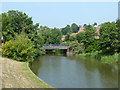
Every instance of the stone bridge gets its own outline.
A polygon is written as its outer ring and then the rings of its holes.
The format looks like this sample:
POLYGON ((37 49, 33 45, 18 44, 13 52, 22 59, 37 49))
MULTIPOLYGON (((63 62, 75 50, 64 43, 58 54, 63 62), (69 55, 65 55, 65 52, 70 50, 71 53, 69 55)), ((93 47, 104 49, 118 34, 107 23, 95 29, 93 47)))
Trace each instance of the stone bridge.
POLYGON ((67 51, 67 56, 70 52, 69 48, 70 46, 69 45, 59 44, 60 45, 56 45, 52 44, 54 45, 43 45, 43 47, 42 48, 51 50, 49 49, 66 49, 67 51))

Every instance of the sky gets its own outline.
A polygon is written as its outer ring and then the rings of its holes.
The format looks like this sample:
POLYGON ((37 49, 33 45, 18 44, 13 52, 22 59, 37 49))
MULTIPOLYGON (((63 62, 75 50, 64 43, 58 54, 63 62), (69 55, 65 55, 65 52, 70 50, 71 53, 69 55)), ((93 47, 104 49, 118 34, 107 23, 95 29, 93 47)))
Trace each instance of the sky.
POLYGON ((24 12, 30 17, 32 17, 34 24, 37 23, 41 23, 39 24, 43 26, 47 26, 51 28, 57 27, 55 28, 62 28, 66 26, 67 25, 71 25, 72 23, 76 23, 77 25, 90 24, 94 24, 92 23, 97 22, 99 24, 110 21, 108 22, 116 21, 116 20, 118 17, 118 2, 2 2, 2 12, 7 12, 9 10, 16 10, 24 12))

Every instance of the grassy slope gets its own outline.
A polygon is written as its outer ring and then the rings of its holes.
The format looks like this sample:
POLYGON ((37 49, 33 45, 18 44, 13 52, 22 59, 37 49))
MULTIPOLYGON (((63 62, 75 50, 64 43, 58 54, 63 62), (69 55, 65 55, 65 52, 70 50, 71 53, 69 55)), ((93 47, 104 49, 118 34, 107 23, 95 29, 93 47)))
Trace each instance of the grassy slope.
POLYGON ((37 76, 33 74, 31 70, 29 69, 28 64, 27 62, 19 62, 5 58, 0 58, 1 61, 2 59, 2 87, 5 88, 53 88, 39 79, 38 78, 37 76))

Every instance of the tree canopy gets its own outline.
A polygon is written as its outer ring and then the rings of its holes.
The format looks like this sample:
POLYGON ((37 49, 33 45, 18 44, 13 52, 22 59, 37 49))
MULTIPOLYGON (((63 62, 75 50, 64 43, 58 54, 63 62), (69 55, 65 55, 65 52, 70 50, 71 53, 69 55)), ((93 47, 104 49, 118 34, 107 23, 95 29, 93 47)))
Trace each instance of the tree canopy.
POLYGON ((66 35, 68 33, 72 33, 72 29, 71 29, 70 25, 65 26, 67 27, 62 28, 61 32, 62 32, 63 35, 66 35))
POLYGON ((11 39, 16 35, 14 34, 19 34, 23 31, 27 34, 31 33, 36 32, 36 31, 38 28, 39 24, 38 23, 35 25, 33 25, 32 17, 27 17, 29 16, 25 14, 27 13, 21 13, 23 12, 12 10, 10 10, 6 13, 2 13, 2 34, 4 38, 3 37, 3 42, 9 41, 11 39))
POLYGON ((104 54, 114 54, 117 50, 118 46, 119 48, 120 46, 118 43, 120 43, 119 39, 118 38, 120 33, 117 31, 119 31, 116 27, 116 26, 115 22, 109 23, 111 22, 105 22, 107 23, 103 23, 100 28, 100 35, 101 45, 100 43, 101 47, 101 48, 104 54))
POLYGON ((79 29, 78 25, 74 23, 71 25, 71 28, 73 33, 77 33, 79 29))

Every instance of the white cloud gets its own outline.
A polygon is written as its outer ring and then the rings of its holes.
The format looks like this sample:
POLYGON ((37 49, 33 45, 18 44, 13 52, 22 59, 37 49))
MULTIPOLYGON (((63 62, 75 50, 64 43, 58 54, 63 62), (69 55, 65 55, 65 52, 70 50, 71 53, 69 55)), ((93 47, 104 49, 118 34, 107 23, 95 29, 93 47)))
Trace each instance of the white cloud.
POLYGON ((120 0, 1 0, 0 2, 116 2, 120 1, 120 0))

